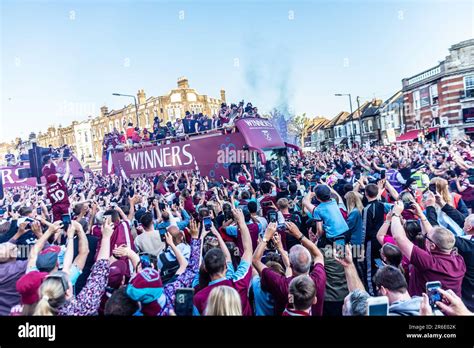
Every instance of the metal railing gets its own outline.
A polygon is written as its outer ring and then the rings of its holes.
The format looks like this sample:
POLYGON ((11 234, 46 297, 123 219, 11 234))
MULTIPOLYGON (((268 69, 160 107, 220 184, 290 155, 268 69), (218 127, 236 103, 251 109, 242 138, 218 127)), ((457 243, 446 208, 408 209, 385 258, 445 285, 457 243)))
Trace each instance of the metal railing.
POLYGON ((144 141, 142 138, 140 142, 129 145, 128 142, 116 144, 112 149, 108 147, 103 146, 103 151, 107 151, 112 150, 114 152, 120 152, 134 149, 139 148, 149 147, 159 145, 165 145, 182 141, 189 141, 203 138, 200 136, 205 135, 216 136, 226 134, 234 133, 236 129, 235 125, 227 127, 220 127, 198 132, 188 133, 182 136, 177 136, 177 135, 165 137, 166 138, 144 141), (117 148, 118 145, 121 148, 117 148))

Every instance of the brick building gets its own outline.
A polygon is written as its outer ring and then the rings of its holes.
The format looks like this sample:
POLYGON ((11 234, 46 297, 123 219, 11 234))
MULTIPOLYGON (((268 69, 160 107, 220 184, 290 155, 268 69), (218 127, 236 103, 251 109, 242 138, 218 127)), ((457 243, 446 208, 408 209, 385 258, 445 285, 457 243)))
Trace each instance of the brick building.
POLYGON ((406 133, 410 132, 415 139, 418 130, 423 130, 427 133, 439 132, 440 137, 444 135, 450 138, 454 138, 461 133, 474 133, 474 39, 461 42, 450 47, 448 56, 436 66, 411 77, 402 80, 406 133))

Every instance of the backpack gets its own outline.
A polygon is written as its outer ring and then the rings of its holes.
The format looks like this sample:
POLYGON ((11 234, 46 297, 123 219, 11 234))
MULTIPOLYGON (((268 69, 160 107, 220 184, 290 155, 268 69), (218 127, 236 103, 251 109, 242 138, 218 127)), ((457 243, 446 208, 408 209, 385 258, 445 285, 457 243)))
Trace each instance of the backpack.
POLYGON ((173 261, 168 260, 166 257, 165 252, 164 252, 159 255, 159 258, 163 266, 162 267, 160 271, 160 276, 164 285, 174 280, 176 273, 179 268, 179 264, 177 260, 173 261))

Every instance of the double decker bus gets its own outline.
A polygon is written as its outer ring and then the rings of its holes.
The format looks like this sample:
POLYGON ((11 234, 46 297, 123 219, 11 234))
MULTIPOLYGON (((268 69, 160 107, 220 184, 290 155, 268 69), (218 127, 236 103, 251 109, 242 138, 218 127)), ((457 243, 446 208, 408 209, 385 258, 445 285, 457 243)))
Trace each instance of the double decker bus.
POLYGON ((289 173, 288 151, 299 150, 296 146, 283 141, 271 121, 260 118, 243 118, 236 121, 233 129, 221 128, 201 133, 192 134, 180 139, 176 137, 163 139, 158 142, 136 144, 132 147, 118 150, 104 147, 102 166, 102 171, 104 175, 112 173, 125 174, 128 178, 145 174, 151 174, 171 172, 198 171, 200 175, 218 179, 222 176, 229 179, 235 179, 235 175, 241 171, 241 165, 245 164, 250 172, 255 177, 259 177, 262 172, 269 171, 276 177, 281 177, 284 172, 289 173))

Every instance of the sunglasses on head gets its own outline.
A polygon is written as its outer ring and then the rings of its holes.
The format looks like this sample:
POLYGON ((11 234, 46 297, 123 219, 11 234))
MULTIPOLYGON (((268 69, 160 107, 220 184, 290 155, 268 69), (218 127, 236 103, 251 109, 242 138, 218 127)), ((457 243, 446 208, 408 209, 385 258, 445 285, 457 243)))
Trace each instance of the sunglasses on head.
POLYGON ((69 285, 67 281, 63 276, 59 275, 51 275, 47 276, 47 279, 59 279, 63 288, 63 291, 66 292, 69 287, 69 285))

